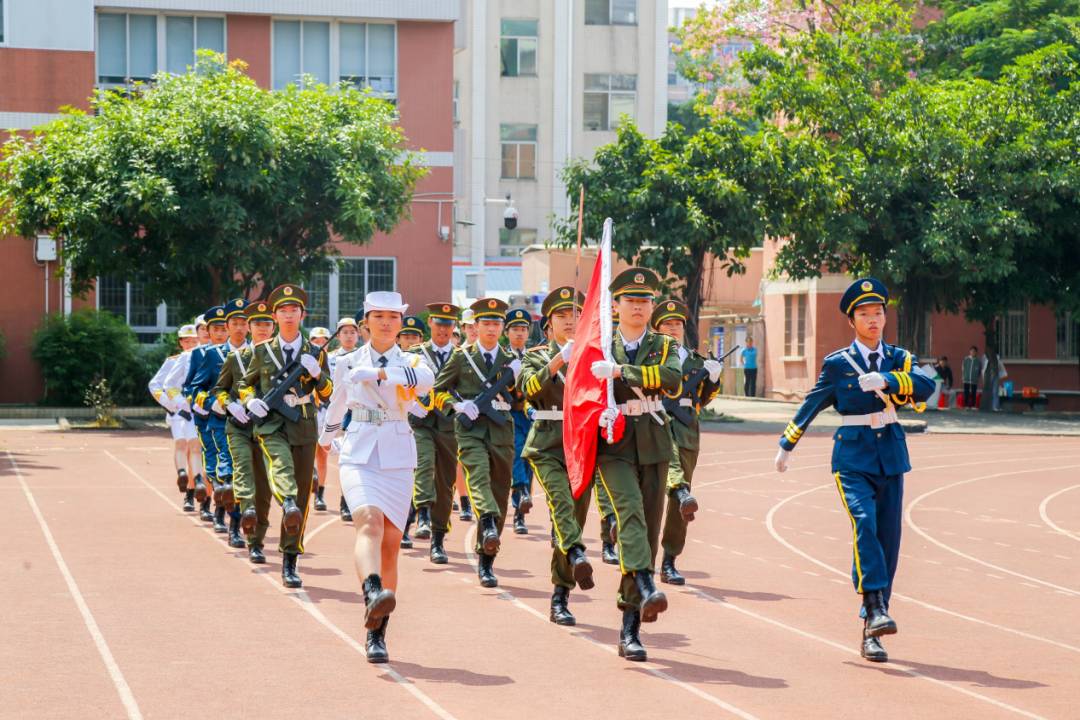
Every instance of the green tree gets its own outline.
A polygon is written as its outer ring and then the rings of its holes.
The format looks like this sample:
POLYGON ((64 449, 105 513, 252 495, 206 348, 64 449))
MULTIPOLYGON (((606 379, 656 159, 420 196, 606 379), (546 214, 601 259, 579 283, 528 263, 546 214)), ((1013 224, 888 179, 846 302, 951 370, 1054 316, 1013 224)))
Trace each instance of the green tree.
POLYGON ((223 56, 201 52, 195 69, 183 75, 159 74, 151 86, 136 85, 132 92, 98 91, 90 115, 70 108, 60 118, 38 128, 33 137, 14 136, 4 147, 0 162, 0 233, 30 237, 43 232, 64 238, 62 252, 77 294, 86 293, 99 275, 141 283, 149 300, 179 303, 186 312, 197 312, 227 297, 250 296, 261 282, 264 296, 277 284, 328 268, 335 253, 333 239, 360 245, 379 232, 391 232, 406 216, 413 189, 424 171, 404 149, 394 106, 345 86, 325 87, 310 80, 277 93, 261 89, 243 71, 243 63, 227 64, 223 56))

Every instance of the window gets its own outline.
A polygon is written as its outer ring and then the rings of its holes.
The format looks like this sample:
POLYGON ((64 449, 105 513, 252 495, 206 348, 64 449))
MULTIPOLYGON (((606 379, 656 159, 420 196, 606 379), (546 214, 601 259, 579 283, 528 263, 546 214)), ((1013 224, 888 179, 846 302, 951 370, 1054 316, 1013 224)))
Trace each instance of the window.
POLYGON ((166 16, 165 21, 166 51, 165 71, 175 74, 182 74, 195 64, 195 50, 200 49, 208 49, 220 53, 225 53, 225 18, 181 16, 166 16))
POLYGON ((585 0, 585 25, 637 25, 637 0, 585 0))
POLYGON ((537 20, 509 20, 503 19, 501 23, 501 75, 505 77, 536 76, 537 72, 537 20))
POLYGON ((453 120, 458 122, 459 116, 459 82, 454 80, 453 87, 453 120))
POLYGON ((311 75, 318 83, 330 84, 330 22, 323 22, 274 20, 273 25, 273 89, 282 90, 291 83, 299 81, 303 75, 311 75))
POLYGON ((388 96, 396 95, 396 25, 340 22, 339 27, 339 80, 353 84, 356 88, 370 88, 373 92, 388 96))
POLYGON ((519 257, 524 249, 536 243, 537 233, 536 229, 528 229, 518 228, 511 230, 499 228, 499 255, 505 257, 519 257))
POLYGON ((1024 301, 998 318, 997 327, 999 346, 999 355, 1005 359, 1011 358, 1020 359, 1028 357, 1028 303, 1024 301))
POLYGON ((102 12, 97 15, 97 83, 103 86, 124 86, 130 81, 149 82, 154 74, 161 70, 183 75, 195 62, 196 49, 207 49, 222 53, 226 51, 225 17, 111 13, 102 12), (164 53, 159 53, 159 30, 163 26, 164 53))
POLYGON ((536 159, 537 125, 500 125, 500 132, 502 167, 501 177, 505 179, 536 179, 536 159))
POLYGON ((792 357, 800 357, 804 356, 807 296, 803 294, 790 294, 785 296, 785 356, 792 357))
POLYGON ((586 131, 612 130, 618 126, 620 117, 624 114, 634 117, 636 102, 636 76, 626 75, 586 74, 585 79, 584 110, 584 127, 586 131))
POLYGON ((1056 357, 1060 360, 1076 360, 1080 355, 1080 321, 1069 312, 1063 316, 1057 318, 1057 348, 1056 357))
POLYGON ((303 284, 309 300, 304 326, 310 328, 320 326, 331 328, 342 317, 351 317, 361 310, 367 293, 377 291, 396 291, 396 258, 343 258, 340 267, 332 271, 318 272, 303 284))
POLYGON ((136 334, 140 342, 148 344, 155 342, 162 334, 175 330, 179 325, 179 311, 169 309, 165 303, 155 304, 147 300, 143 287, 139 282, 129 283, 115 280, 109 277, 99 277, 97 284, 98 309, 110 312, 125 320, 136 334))

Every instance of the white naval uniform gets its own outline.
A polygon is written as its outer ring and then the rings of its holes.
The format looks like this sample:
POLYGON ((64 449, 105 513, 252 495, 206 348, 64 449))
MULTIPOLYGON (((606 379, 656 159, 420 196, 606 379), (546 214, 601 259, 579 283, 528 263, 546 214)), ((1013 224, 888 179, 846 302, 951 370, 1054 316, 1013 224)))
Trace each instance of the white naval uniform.
MULTIPOLYGON (((149 390, 156 400, 161 404, 163 395, 171 399, 174 395, 169 393, 170 386, 166 383, 178 367, 182 366, 184 374, 180 376, 179 385, 185 379, 190 362, 190 351, 167 358, 148 384, 149 390)), ((197 432, 193 420, 186 420, 178 414, 173 413, 166 418, 174 440, 191 440, 197 438, 197 432)))
POLYGON ((343 494, 351 512, 355 513, 364 506, 376 506, 399 530, 404 528, 410 512, 417 455, 415 439, 406 415, 418 396, 429 392, 434 385, 434 373, 415 355, 403 352, 395 345, 384 354, 388 361, 384 367, 377 362, 379 355, 367 344, 355 351, 338 357, 326 424, 321 443, 341 433, 342 422, 347 411, 353 412, 351 422, 343 434, 340 451, 340 478, 343 494), (385 368, 387 380, 355 383, 348 380, 351 369, 362 366, 385 368))

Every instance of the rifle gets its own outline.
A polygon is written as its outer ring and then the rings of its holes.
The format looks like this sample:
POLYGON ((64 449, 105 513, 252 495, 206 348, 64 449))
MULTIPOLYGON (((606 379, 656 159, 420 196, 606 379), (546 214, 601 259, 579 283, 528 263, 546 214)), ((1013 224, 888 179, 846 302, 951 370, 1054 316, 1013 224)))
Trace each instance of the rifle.
MULTIPOLYGON (((508 419, 492 407, 492 401, 499 397, 504 390, 514 382, 514 372, 504 365, 503 371, 495 381, 473 401, 477 406, 482 414, 501 427, 505 426, 508 419)), ((468 429, 472 428, 474 422, 462 413, 457 413, 458 420, 468 429)), ((459 400, 464 400, 455 391, 454 394, 459 400)))
MULTIPOLYGON (((686 426, 692 425, 695 415, 691 409, 681 405, 680 400, 688 394, 692 395, 693 405, 699 405, 701 401, 700 388, 704 380, 708 375, 708 371, 703 366, 691 372, 683 386, 683 391, 679 396, 673 397, 663 396, 663 410, 686 426)), ((741 346, 737 345, 717 360, 722 363, 725 359, 737 350, 741 346)), ((708 358, 716 360, 711 351, 708 358)))
MULTIPOLYGON (((330 337, 324 346, 317 348, 315 352, 309 351, 298 356, 289 364, 280 370, 272 378, 273 388, 264 395, 262 399, 269 408, 276 411, 290 421, 297 421, 301 416, 300 411, 286 403, 285 399, 294 389, 297 396, 303 396, 299 385, 300 379, 307 371, 299 361, 303 354, 318 358, 337 336, 341 328, 338 328, 330 337)), ((253 415, 252 417, 259 426, 263 425, 267 418, 259 418, 253 415)))
POLYGON ((185 420, 190 421, 192 420, 192 415, 188 411, 184 410, 177 412, 167 411, 167 416, 171 417, 175 415, 178 415, 185 420))

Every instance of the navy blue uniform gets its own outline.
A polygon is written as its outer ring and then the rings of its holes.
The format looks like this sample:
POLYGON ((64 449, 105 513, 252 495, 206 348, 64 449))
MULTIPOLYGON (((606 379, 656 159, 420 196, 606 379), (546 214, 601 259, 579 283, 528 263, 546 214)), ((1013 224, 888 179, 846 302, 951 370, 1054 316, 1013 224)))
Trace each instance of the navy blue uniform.
POLYGON ((193 411, 203 448, 203 458, 206 475, 210 479, 222 481, 232 478, 233 470, 225 430, 225 418, 210 411, 214 401, 212 391, 217 382, 221 368, 229 350, 226 343, 219 345, 203 346, 193 353, 188 377, 184 384, 183 391, 193 409, 198 407, 209 413, 208 417, 193 411))
MULTIPOLYGON (((805 430, 822 410, 834 406, 840 414, 852 418, 880 413, 873 425, 846 425, 835 431, 832 470, 845 507, 853 525, 854 555, 852 579, 858 593, 883 590, 887 605, 895 573, 899 552, 902 523, 903 475, 911 469, 904 431, 898 422, 884 422, 896 416, 876 392, 865 392, 860 388, 859 375, 871 372, 854 343, 848 348, 831 354, 825 358, 817 383, 785 430, 778 444, 787 451, 793 450, 805 430), (858 373, 847 357, 859 368, 858 373)), ((877 371, 887 380, 888 388, 881 392, 890 398, 890 406, 923 402, 935 391, 935 383, 920 370, 914 356, 906 350, 881 342, 878 350, 882 355, 877 371)))

